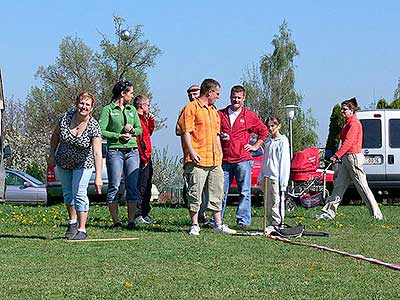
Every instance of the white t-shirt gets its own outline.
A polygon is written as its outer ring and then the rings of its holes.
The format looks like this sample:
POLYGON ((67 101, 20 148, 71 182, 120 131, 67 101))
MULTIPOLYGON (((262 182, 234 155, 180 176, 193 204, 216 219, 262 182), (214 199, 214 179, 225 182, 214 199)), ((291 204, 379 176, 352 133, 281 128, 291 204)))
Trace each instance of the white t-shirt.
POLYGON ((238 110, 239 111, 234 111, 229 108, 228 107, 228 112, 230 120, 230 124, 232 128, 235 121, 240 113, 242 109, 238 110))

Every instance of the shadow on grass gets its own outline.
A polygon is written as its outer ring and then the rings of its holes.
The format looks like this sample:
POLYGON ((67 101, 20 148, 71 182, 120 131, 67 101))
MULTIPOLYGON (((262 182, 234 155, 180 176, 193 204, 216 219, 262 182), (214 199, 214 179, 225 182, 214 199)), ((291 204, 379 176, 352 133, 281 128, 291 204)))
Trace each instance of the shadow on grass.
POLYGON ((28 235, 21 235, 5 234, 1 234, 0 236, 0 240, 2 238, 8 238, 12 239, 16 238, 21 239, 31 239, 46 240, 50 240, 50 238, 42 236, 28 235))

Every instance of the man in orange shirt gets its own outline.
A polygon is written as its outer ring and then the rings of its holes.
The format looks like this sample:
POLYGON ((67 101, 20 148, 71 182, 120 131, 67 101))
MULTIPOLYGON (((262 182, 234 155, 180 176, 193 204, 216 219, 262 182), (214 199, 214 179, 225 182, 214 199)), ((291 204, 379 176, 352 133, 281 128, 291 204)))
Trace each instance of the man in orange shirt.
POLYGON ((207 208, 213 212, 214 220, 214 232, 218 233, 233 234, 237 232, 222 223, 221 218, 221 212, 224 193, 223 189, 224 179, 222 167, 222 152, 219 134, 220 134, 220 120, 218 112, 214 105, 220 94, 220 84, 215 79, 205 79, 201 85, 200 90, 200 97, 189 103, 185 108, 178 121, 182 134, 182 143, 185 161, 184 170, 184 176, 188 190, 188 206, 192 222, 189 235, 199 236, 200 228, 198 222, 198 214, 202 200, 202 193, 204 188, 207 195, 208 202, 207 208))

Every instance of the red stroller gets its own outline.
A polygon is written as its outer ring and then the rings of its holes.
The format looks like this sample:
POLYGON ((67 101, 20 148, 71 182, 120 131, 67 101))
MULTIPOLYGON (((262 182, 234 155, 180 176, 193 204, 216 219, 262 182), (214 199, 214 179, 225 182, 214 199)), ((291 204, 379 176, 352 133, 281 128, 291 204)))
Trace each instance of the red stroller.
POLYGON ((287 190, 286 195, 286 207, 289 212, 298 206, 302 206, 306 208, 314 207, 318 205, 323 204, 327 196, 329 196, 329 192, 327 188, 327 183, 332 183, 334 179, 334 171, 329 170, 331 163, 324 169, 320 169, 320 155, 318 147, 312 147, 295 153, 291 162, 291 167, 290 180, 292 181, 287 190))

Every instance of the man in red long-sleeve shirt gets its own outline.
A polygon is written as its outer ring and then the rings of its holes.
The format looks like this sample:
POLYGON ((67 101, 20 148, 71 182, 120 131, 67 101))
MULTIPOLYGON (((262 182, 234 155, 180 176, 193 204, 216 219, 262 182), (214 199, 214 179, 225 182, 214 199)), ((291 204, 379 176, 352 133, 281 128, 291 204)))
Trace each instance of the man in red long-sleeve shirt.
POLYGON ((137 143, 140 156, 140 166, 138 182, 138 194, 140 206, 139 213, 135 219, 136 224, 144 223, 149 224, 153 222, 150 212, 151 209, 150 204, 152 183, 153 169, 151 155, 152 150, 151 137, 155 127, 154 115, 150 113, 149 109, 150 105, 150 100, 145 96, 139 95, 134 98, 134 105, 138 113, 143 131, 141 135, 137 136, 137 143))
POLYGON ((244 107, 244 103, 246 95, 245 90, 243 86, 238 85, 232 87, 230 97, 230 105, 219 111, 221 122, 221 143, 223 154, 224 188, 224 199, 222 211, 222 218, 224 215, 228 191, 234 177, 236 178, 239 195, 239 204, 236 213, 237 225, 242 228, 249 226, 251 222, 251 175, 252 157, 251 152, 256 150, 263 144, 267 137, 268 133, 267 128, 255 113, 244 107), (257 134, 257 139, 254 145, 249 144, 252 134, 257 134))

